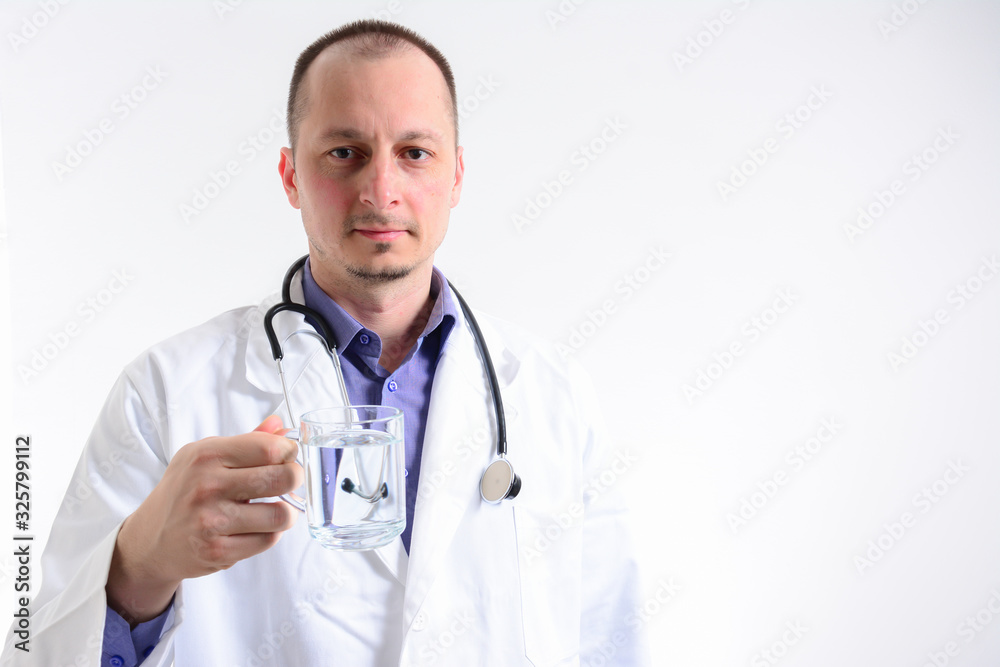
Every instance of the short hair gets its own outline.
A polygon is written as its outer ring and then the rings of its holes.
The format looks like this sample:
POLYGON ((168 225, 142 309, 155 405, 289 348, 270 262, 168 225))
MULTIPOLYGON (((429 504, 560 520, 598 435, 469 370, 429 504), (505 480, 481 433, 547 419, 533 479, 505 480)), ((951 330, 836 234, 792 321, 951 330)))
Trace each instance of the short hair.
POLYGON ((287 129, 293 155, 297 142, 299 126, 306 112, 308 100, 304 91, 300 92, 301 83, 313 61, 327 48, 339 42, 353 42, 353 54, 366 59, 380 59, 414 46, 428 56, 439 69, 447 85, 451 103, 450 113, 454 124, 456 145, 458 141, 458 116, 456 91, 453 73, 447 60, 437 48, 417 33, 401 25, 383 20, 367 19, 348 23, 320 37, 304 50, 297 59, 290 85, 287 106, 287 129))

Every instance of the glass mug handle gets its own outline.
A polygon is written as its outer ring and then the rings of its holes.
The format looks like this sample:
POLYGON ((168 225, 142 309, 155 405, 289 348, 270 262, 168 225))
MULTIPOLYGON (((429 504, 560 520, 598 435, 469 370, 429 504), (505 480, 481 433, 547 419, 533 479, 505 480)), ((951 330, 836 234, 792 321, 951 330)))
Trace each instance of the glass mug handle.
MULTIPOLYGON (((306 513, 306 506, 303 499, 291 493, 281 494, 279 498, 301 512, 306 513)), ((283 437, 293 440, 301 445, 299 429, 292 429, 283 435, 283 437)), ((300 445, 296 458, 296 462, 304 468, 303 462, 301 459, 301 447, 300 445)))

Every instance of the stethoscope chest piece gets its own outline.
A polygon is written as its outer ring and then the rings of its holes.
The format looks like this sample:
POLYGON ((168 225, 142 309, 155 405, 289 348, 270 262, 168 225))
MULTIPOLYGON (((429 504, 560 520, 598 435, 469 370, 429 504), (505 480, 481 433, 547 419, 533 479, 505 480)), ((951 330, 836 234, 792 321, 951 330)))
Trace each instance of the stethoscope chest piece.
POLYGON ((512 465, 504 458, 498 458, 489 465, 482 476, 480 487, 482 499, 491 504, 499 504, 502 500, 516 497, 520 490, 521 482, 519 476, 514 473, 512 465))

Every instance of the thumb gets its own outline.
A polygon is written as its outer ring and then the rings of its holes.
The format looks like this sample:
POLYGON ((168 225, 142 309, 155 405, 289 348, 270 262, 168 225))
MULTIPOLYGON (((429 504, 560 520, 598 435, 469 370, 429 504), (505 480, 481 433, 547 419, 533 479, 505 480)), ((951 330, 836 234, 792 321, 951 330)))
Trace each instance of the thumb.
POLYGON ((254 432, 276 433, 280 430, 283 430, 283 424, 281 418, 276 415, 270 415, 254 429, 254 432))

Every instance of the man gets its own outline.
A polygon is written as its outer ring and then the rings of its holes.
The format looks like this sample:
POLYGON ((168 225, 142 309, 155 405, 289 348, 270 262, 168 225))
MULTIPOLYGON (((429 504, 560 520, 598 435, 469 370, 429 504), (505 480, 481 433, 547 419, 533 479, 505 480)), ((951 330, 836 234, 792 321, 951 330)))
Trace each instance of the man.
MULTIPOLYGON (((433 260, 461 191, 464 173, 452 72, 437 49, 401 26, 365 20, 327 34, 302 53, 293 75, 288 112, 290 147, 282 149, 278 168, 289 203, 300 210, 309 242, 309 261, 292 284, 292 299, 321 311, 339 340, 348 396, 341 395, 328 360, 307 342, 286 344, 285 370, 293 405, 303 409, 345 404, 388 404, 403 408, 406 428, 407 530, 394 544, 365 552, 330 552, 311 539, 293 508, 281 502, 247 502, 293 491, 303 482, 294 443, 283 437, 286 406, 260 321, 273 298, 256 307, 232 311, 152 348, 127 367, 109 398, 79 464, 44 558, 45 583, 35 605, 31 656, 5 646, 5 659, 17 664, 192 665, 496 665, 647 664, 634 612, 636 578, 616 494, 591 485, 614 455, 591 422, 599 408, 578 368, 560 363, 551 349, 496 321, 484 320, 483 329, 504 397, 512 455, 525 486, 516 499, 489 506, 479 498, 479 477, 496 448, 487 380, 467 322, 433 260), (108 479, 91 473, 112 467, 108 479)), ((279 322, 279 339, 305 324, 297 314, 279 322)))

